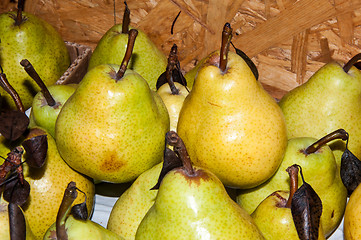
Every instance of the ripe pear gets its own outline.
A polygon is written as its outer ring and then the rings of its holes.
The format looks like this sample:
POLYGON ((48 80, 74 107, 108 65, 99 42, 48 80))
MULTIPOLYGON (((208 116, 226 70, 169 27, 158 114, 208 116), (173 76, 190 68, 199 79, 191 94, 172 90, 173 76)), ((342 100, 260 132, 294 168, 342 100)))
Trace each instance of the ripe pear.
MULTIPOLYGON (((0 227, 1 225, 0 232, 0 239, 3 240, 11 240, 10 237, 9 219, 8 208, 8 204, 1 196, 0 198, 0 227)), ((26 218, 25 217, 26 225, 26 240, 34 240, 36 239, 30 228, 26 218)))
MULTIPOLYGON (((75 92, 64 105, 57 118, 55 134, 59 151, 64 160, 74 169, 97 180, 119 183, 132 181, 145 171, 149 169, 161 161, 164 147, 164 135, 169 129, 169 116, 166 108, 158 94, 150 89, 148 83, 137 73, 129 69, 125 70, 127 65, 113 65, 106 64, 96 66, 85 75, 75 92), (122 76, 117 75, 122 72, 122 76)), ((128 63, 131 55, 132 44, 128 42, 128 48, 124 63, 128 63)), ((131 36, 129 41, 134 41, 135 37, 131 36)), ((131 32, 136 34, 136 29, 131 32)))
MULTIPOLYGON (((345 70, 339 62, 330 62, 321 67, 308 81, 301 85, 290 91, 280 100, 279 104, 284 114, 287 127, 287 133, 289 138, 300 137, 310 137, 319 138, 332 131, 339 128, 343 128, 349 133, 350 137, 348 145, 349 149, 360 159, 361 155, 361 73, 356 67, 352 66, 349 70, 345 70)), ((339 140, 329 144, 334 151, 337 163, 340 167, 342 153, 345 148, 345 143, 339 140)))
MULTIPOLYGON (((50 85, 54 84, 70 65, 70 57, 65 43, 58 32, 47 22, 29 13, 22 12, 20 7, 18 12, 8 12, 0 14, 0 34, 1 38, 0 47, 0 63, 11 84, 18 92, 23 102, 25 109, 27 109, 31 106, 34 95, 41 89, 34 83, 20 65, 20 61, 25 58, 30 60, 38 71, 41 78, 44 79, 46 85, 50 85)), ((8 105, 13 108, 15 106, 11 98, 4 90, 0 89, 0 93, 8 105)))
POLYGON ((242 188, 251 188, 259 185, 272 176, 280 165, 287 143, 286 127, 282 112, 276 102, 263 88, 255 78, 252 72, 244 60, 234 52, 228 52, 228 60, 224 61, 219 59, 226 54, 216 50, 208 56, 199 70, 192 89, 184 101, 179 117, 177 131, 185 143, 191 158, 194 164, 207 169, 214 173, 226 186, 242 188), (220 66, 225 66, 222 71, 220 66))
POLYGON ((344 218, 344 223, 343 227, 344 235, 344 239, 347 240, 361 239, 361 202, 360 204, 361 196, 360 198, 361 192, 361 185, 358 185, 358 186, 353 192, 350 197, 346 207, 344 218))
POLYGON ((141 221, 144 217, 153 204, 155 200, 158 191, 156 189, 150 190, 156 184, 162 168, 162 163, 159 163, 150 169, 141 174, 134 182, 118 199, 114 205, 110 214, 108 222, 107 229, 118 234, 119 235, 123 236, 126 240, 130 240, 135 238, 136 231, 141 221))
MULTIPOLYGON (((24 170, 24 177, 29 182, 31 189, 29 199, 23 208, 31 228, 34 234, 38 239, 42 237, 50 226, 55 220, 59 205, 63 196, 63 191, 69 181, 77 181, 79 189, 85 192, 87 196, 87 202, 88 212, 92 212, 95 192, 95 188, 92 180, 70 168, 60 156, 56 146, 55 140, 43 129, 36 127, 31 131, 31 135, 27 137, 29 138, 33 136, 46 134, 48 141, 48 150, 45 165, 39 169, 31 168, 25 163, 23 164, 24 170)), ((85 200, 80 198, 75 202, 78 203, 85 200)), ((26 152, 24 157, 26 161, 26 152)))
MULTIPOLYGON (((289 191, 276 191, 264 199, 259 205, 256 209, 251 215, 259 229, 268 240, 300 240, 292 217, 291 208, 285 206, 289 196, 289 191)), ((322 224, 319 228, 318 240, 324 240, 325 238, 322 227, 322 224)))
MULTIPOLYGON (((166 57, 149 38, 146 33, 137 28, 138 36, 135 43, 133 52, 129 64, 129 69, 133 70, 140 74, 148 83, 152 90, 156 91, 156 82, 158 78, 167 66, 167 59, 166 57)), ((95 48, 89 61, 88 71, 89 70, 100 64, 113 64, 120 65, 127 48, 128 35, 128 31, 134 27, 129 27, 129 22, 125 22, 123 18, 123 24, 116 24, 107 31, 100 40, 95 48)), ((130 14, 129 10, 126 6, 125 15, 130 14)))
MULTIPOLYGON (((289 191, 290 187, 289 182, 289 176, 286 171, 287 167, 294 164, 298 164, 302 167, 304 175, 308 182, 314 189, 322 201, 323 209, 321 219, 323 229, 325 236, 329 236, 338 226, 342 219, 346 205, 347 197, 347 191, 341 180, 338 168, 332 151, 327 144, 321 145, 319 149, 315 152, 310 154, 305 153, 305 149, 317 141, 318 139, 307 137, 301 138, 293 138, 288 141, 286 152, 279 168, 275 174, 265 183, 255 188, 246 190, 240 190, 237 200, 238 204, 248 212, 252 213, 256 208, 267 196, 276 191, 281 190, 289 191)), ((301 185, 301 180, 298 185, 301 185)))

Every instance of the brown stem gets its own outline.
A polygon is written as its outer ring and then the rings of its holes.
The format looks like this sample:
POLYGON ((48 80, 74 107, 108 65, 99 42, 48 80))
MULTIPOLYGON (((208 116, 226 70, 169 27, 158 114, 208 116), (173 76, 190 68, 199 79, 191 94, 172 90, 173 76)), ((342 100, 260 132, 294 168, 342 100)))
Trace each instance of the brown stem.
POLYGON ((231 41, 232 35, 232 29, 229 23, 226 23, 224 26, 222 33, 222 42, 220 52, 220 70, 223 72, 225 72, 227 64, 228 58, 229 46, 231 41))
POLYGON ((122 33, 127 33, 129 32, 130 18, 130 9, 129 9, 127 4, 125 0, 124 2, 125 6, 125 8, 123 16, 122 29, 122 33))
POLYGON ((174 44, 173 45, 170 52, 168 60, 168 64, 166 70, 166 77, 169 86, 173 95, 179 95, 179 89, 177 89, 174 83, 172 76, 173 70, 176 69, 176 65, 178 61, 177 52, 177 46, 178 45, 174 44))
POLYGON ((48 105, 51 106, 51 107, 56 105, 56 102, 50 93, 48 89, 36 71, 33 66, 27 59, 23 59, 20 63, 28 74, 37 84, 40 87, 43 94, 45 98, 48 105))
POLYGON ((304 153, 308 155, 314 153, 324 145, 333 140, 338 139, 345 140, 343 141, 348 140, 349 136, 347 132, 343 129, 338 129, 320 139, 308 147, 304 150, 304 153))
POLYGON ((22 11, 24 10, 24 0, 20 0, 18 1, 17 12, 17 16, 15 20, 15 26, 19 26, 23 21, 22 11))
POLYGON ((0 85, 13 99, 18 110, 24 113, 25 113, 25 110, 22 102, 20 98, 20 97, 16 91, 10 84, 7 79, 5 74, 4 73, 0 73, 0 85))
POLYGON ((68 214, 71 209, 71 207, 76 198, 78 193, 77 192, 76 183, 74 182, 70 182, 67 187, 64 193, 64 194, 56 219, 56 231, 57 239, 66 240, 68 239, 68 237, 65 226, 66 219, 68 214))
POLYGON ((286 169, 287 173, 288 172, 290 179, 290 191, 288 200, 285 207, 290 208, 291 206, 293 196, 296 191, 297 191, 298 187, 298 175, 299 169, 297 164, 294 164, 286 169))
POLYGON ((353 57, 344 65, 343 70, 347 73, 353 65, 361 59, 361 53, 359 53, 357 54, 353 57))
POLYGON ((116 74, 116 78, 115 76, 116 81, 119 81, 123 76, 127 68, 129 62, 131 58, 135 42, 138 32, 136 29, 131 29, 128 34, 130 34, 129 35, 126 52, 121 64, 120 68, 116 74))
POLYGON ((182 140, 178 135, 177 133, 173 131, 169 131, 166 135, 166 140, 168 144, 174 148, 174 152, 176 152, 181 160, 184 168, 189 175, 194 175, 194 171, 190 158, 183 141, 182 140))

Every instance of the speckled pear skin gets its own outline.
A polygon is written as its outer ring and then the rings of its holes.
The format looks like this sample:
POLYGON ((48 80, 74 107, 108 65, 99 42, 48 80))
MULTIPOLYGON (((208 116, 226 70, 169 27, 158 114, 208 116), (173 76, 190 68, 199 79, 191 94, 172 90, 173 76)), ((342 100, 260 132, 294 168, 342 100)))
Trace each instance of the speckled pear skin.
POLYGON ((77 89, 64 105, 58 116, 56 124, 56 136, 58 149, 64 160, 72 167, 82 173, 97 180, 119 183, 132 181, 142 173, 162 161, 166 133, 169 129, 169 118, 167 110, 160 97, 150 89, 146 81, 138 74, 131 70, 127 70, 122 79, 116 82, 112 77, 120 67, 113 65, 99 65, 89 71, 80 83, 77 89))
MULTIPOLYGON (((89 220, 84 221, 75 219, 71 214, 66 220, 65 226, 68 236, 68 240, 123 240, 125 239, 115 233, 110 231, 99 224, 89 220)), ((55 222, 48 230, 45 234, 43 240, 55 240, 58 239, 53 237, 56 231, 55 222)))
MULTIPOLYGON (((322 67, 305 83, 287 93, 281 100, 279 104, 284 114, 289 138, 298 137, 313 137, 318 139, 335 130, 342 128, 346 130, 349 134, 348 148, 359 158, 361 158, 361 73, 357 68, 353 67, 346 74, 340 64, 335 62, 331 62, 322 67)), ((341 140, 336 140, 330 144, 334 152, 339 167, 341 160, 341 156, 345 148, 345 142, 341 140)))
POLYGON ((219 68, 213 65, 219 62, 219 51, 211 54, 199 70, 192 89, 184 101, 179 117, 177 130, 179 136, 183 139, 193 163, 198 166, 209 169, 227 186, 242 188, 251 188, 261 184, 274 174, 281 162, 287 144, 286 127, 282 112, 273 98, 268 94, 254 77, 252 72, 242 58, 233 52, 229 52, 227 68, 226 73, 222 74, 219 68))
MULTIPOLYGON (((289 175, 286 171, 287 167, 296 164, 300 165, 305 179, 314 189, 319 196, 322 202, 323 208, 321 219, 322 226, 325 236, 329 236, 339 225, 342 219, 345 210, 347 199, 347 191, 341 180, 338 168, 332 151, 327 145, 323 146, 320 150, 313 154, 306 156, 300 150, 305 149, 318 140, 316 138, 294 138, 289 140, 284 158, 279 168, 275 174, 270 180, 254 189, 245 190, 241 190, 237 198, 238 204, 248 212, 252 213, 263 200, 269 195, 275 191, 281 190, 290 191, 290 182, 289 175)), ((299 188, 303 183, 299 174, 299 188)))
MULTIPOLYGON (((1 196, 0 199, 0 239, 3 240, 10 240, 9 224, 8 205, 8 204, 1 196)), ((30 228, 27 220, 25 216, 26 226, 26 240, 36 240, 36 239, 30 228)))
POLYGON ((223 185, 217 177, 207 170, 199 168, 195 168, 195 176, 190 176, 180 167, 169 172, 163 179, 161 184, 154 204, 143 219, 138 228, 135 239, 138 240, 148 239, 157 240, 177 239, 181 240, 208 239, 245 239, 264 239, 262 235, 254 223, 253 219, 229 197, 223 185))
MULTIPOLYGON (((27 219, 32 230, 37 239, 42 239, 46 231, 56 220, 57 213, 64 194, 64 190, 70 181, 76 182, 78 188, 87 194, 87 205, 88 213, 91 214, 93 209, 95 191, 95 187, 93 181, 70 168, 60 156, 56 146, 55 140, 43 129, 37 127, 39 130, 37 134, 47 134, 48 144, 48 151, 45 165, 39 169, 29 168, 26 163, 24 165, 24 173, 25 179, 29 182, 31 189, 29 199, 23 208, 27 219)), ((75 205, 84 201, 84 195, 80 194, 74 203, 75 205)), ((26 160, 26 152, 24 157, 26 160)))
MULTIPOLYGON (((0 63, 10 83, 19 94, 26 109, 30 107, 34 96, 40 90, 35 81, 31 79, 20 64, 20 61, 25 58, 29 60, 44 82, 48 86, 54 84, 70 65, 70 57, 66 46, 59 33, 49 24, 43 20, 29 13, 23 12, 23 16, 28 19, 19 26, 14 26, 14 17, 16 17, 16 12, 0 13, 0 34, 1 38, 0 47, 0 63)), ((15 105, 11 97, 0 87, 0 93, 9 106, 15 109, 15 105)))
POLYGON ((114 205, 110 214, 107 227, 110 230, 122 236, 127 240, 134 240, 137 228, 144 217, 148 211, 152 206, 155 200, 158 190, 149 190, 155 186, 158 180, 160 173, 162 169, 163 163, 159 163, 150 169, 141 174, 135 181, 130 188, 125 191, 119 198, 114 205))
POLYGON ((350 197, 346 207, 344 218, 344 223, 343 227, 344 233, 344 239, 346 240, 350 240, 361 239, 361 189, 361 185, 359 185, 353 192, 350 197))
MULTIPOLYGON (((135 43, 131 59, 128 68, 137 72, 145 79, 146 79, 151 89, 156 91, 156 83, 159 76, 166 70, 167 62, 167 58, 157 47, 142 30, 137 29, 138 33, 135 43)), ((128 34, 122 34, 122 24, 116 24, 107 31, 100 40, 94 50, 89 63, 88 70, 89 70, 98 65, 103 64, 116 64, 120 65, 124 57, 127 46, 128 38, 128 34)))
MULTIPOLYGON (((293 220, 291 210, 290 208, 280 206, 283 202, 283 201, 287 202, 289 196, 289 192, 285 191, 278 191, 275 193, 270 195, 263 200, 257 208, 251 215, 254 221, 266 239, 271 240, 299 240, 298 234, 295 226, 293 220)), ((319 230, 318 240, 326 240, 323 232, 322 225, 320 225, 319 230)))

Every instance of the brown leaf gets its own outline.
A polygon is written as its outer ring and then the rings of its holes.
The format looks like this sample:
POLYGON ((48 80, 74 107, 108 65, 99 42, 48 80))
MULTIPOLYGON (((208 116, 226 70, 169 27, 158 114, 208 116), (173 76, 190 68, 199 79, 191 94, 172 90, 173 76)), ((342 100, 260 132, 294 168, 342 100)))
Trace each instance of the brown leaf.
MULTIPOLYGON (((303 185, 294 193, 292 200, 291 206, 291 210, 295 226, 300 240, 317 240, 319 231, 320 219, 322 212, 322 204, 321 200, 317 194, 314 190, 310 185, 303 181, 303 185)), ((303 177, 301 171, 301 175, 303 179, 303 177)))
POLYGON ((71 212, 74 218, 80 220, 86 220, 88 217, 88 213, 86 205, 86 204, 85 200, 84 202, 75 205, 71 208, 71 212))
POLYGON ((24 184, 21 184, 17 177, 16 179, 13 180, 7 183, 6 182, 5 188, 3 194, 4 199, 7 201, 15 204, 21 206, 26 202, 29 196, 30 192, 30 186, 28 182, 24 179, 24 184))
POLYGON ((346 148, 341 158, 341 162, 340 173, 342 181, 344 185, 347 188, 348 192, 349 197, 353 191, 354 191, 361 181, 361 161, 351 152, 346 148))
POLYGON ((0 114, 0 133, 7 139, 11 141, 14 141, 18 139, 25 132, 28 127, 29 123, 29 119, 26 115, 26 114, 20 111, 14 110, 5 110, 7 111, 2 111, 0 114))
POLYGON ((33 137, 24 141, 22 145, 24 148, 26 152, 26 160, 27 164, 31 167, 37 168, 41 168, 44 164, 46 159, 47 153, 48 148, 47 135, 40 135, 33 137))
POLYGON ((13 240, 25 240, 26 238, 26 224, 24 215, 22 211, 18 205, 10 202, 8 206, 9 223, 10 229, 10 239, 13 240))

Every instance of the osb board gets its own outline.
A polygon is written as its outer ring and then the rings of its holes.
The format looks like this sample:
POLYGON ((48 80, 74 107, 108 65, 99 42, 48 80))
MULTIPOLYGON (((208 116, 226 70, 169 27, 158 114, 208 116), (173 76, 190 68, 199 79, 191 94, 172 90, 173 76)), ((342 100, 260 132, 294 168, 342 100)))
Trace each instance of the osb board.
MULTIPOLYGON (((249 55, 256 64, 260 74, 260 80, 273 96, 280 98, 283 94, 306 81, 313 72, 330 60, 335 60, 344 62, 361 50, 361 0, 232 0, 132 0, 127 1, 131 14, 131 25, 144 30, 162 51, 167 55, 173 43, 177 43, 182 67, 184 71, 188 71, 194 64, 213 50, 219 48, 221 31, 225 22, 229 21, 234 30, 233 43, 249 55), (171 34, 172 23, 179 11, 182 11, 174 25, 173 34, 171 34)), ((65 41, 69 41, 87 45, 94 49, 101 36, 115 23, 121 23, 124 9, 123 0, 48 0, 26 0, 25 10, 34 14, 46 20, 59 30, 65 41)), ((16 8, 16 4, 6 0, 2 0, 0 4, 0 11, 4 12, 16 8)))

